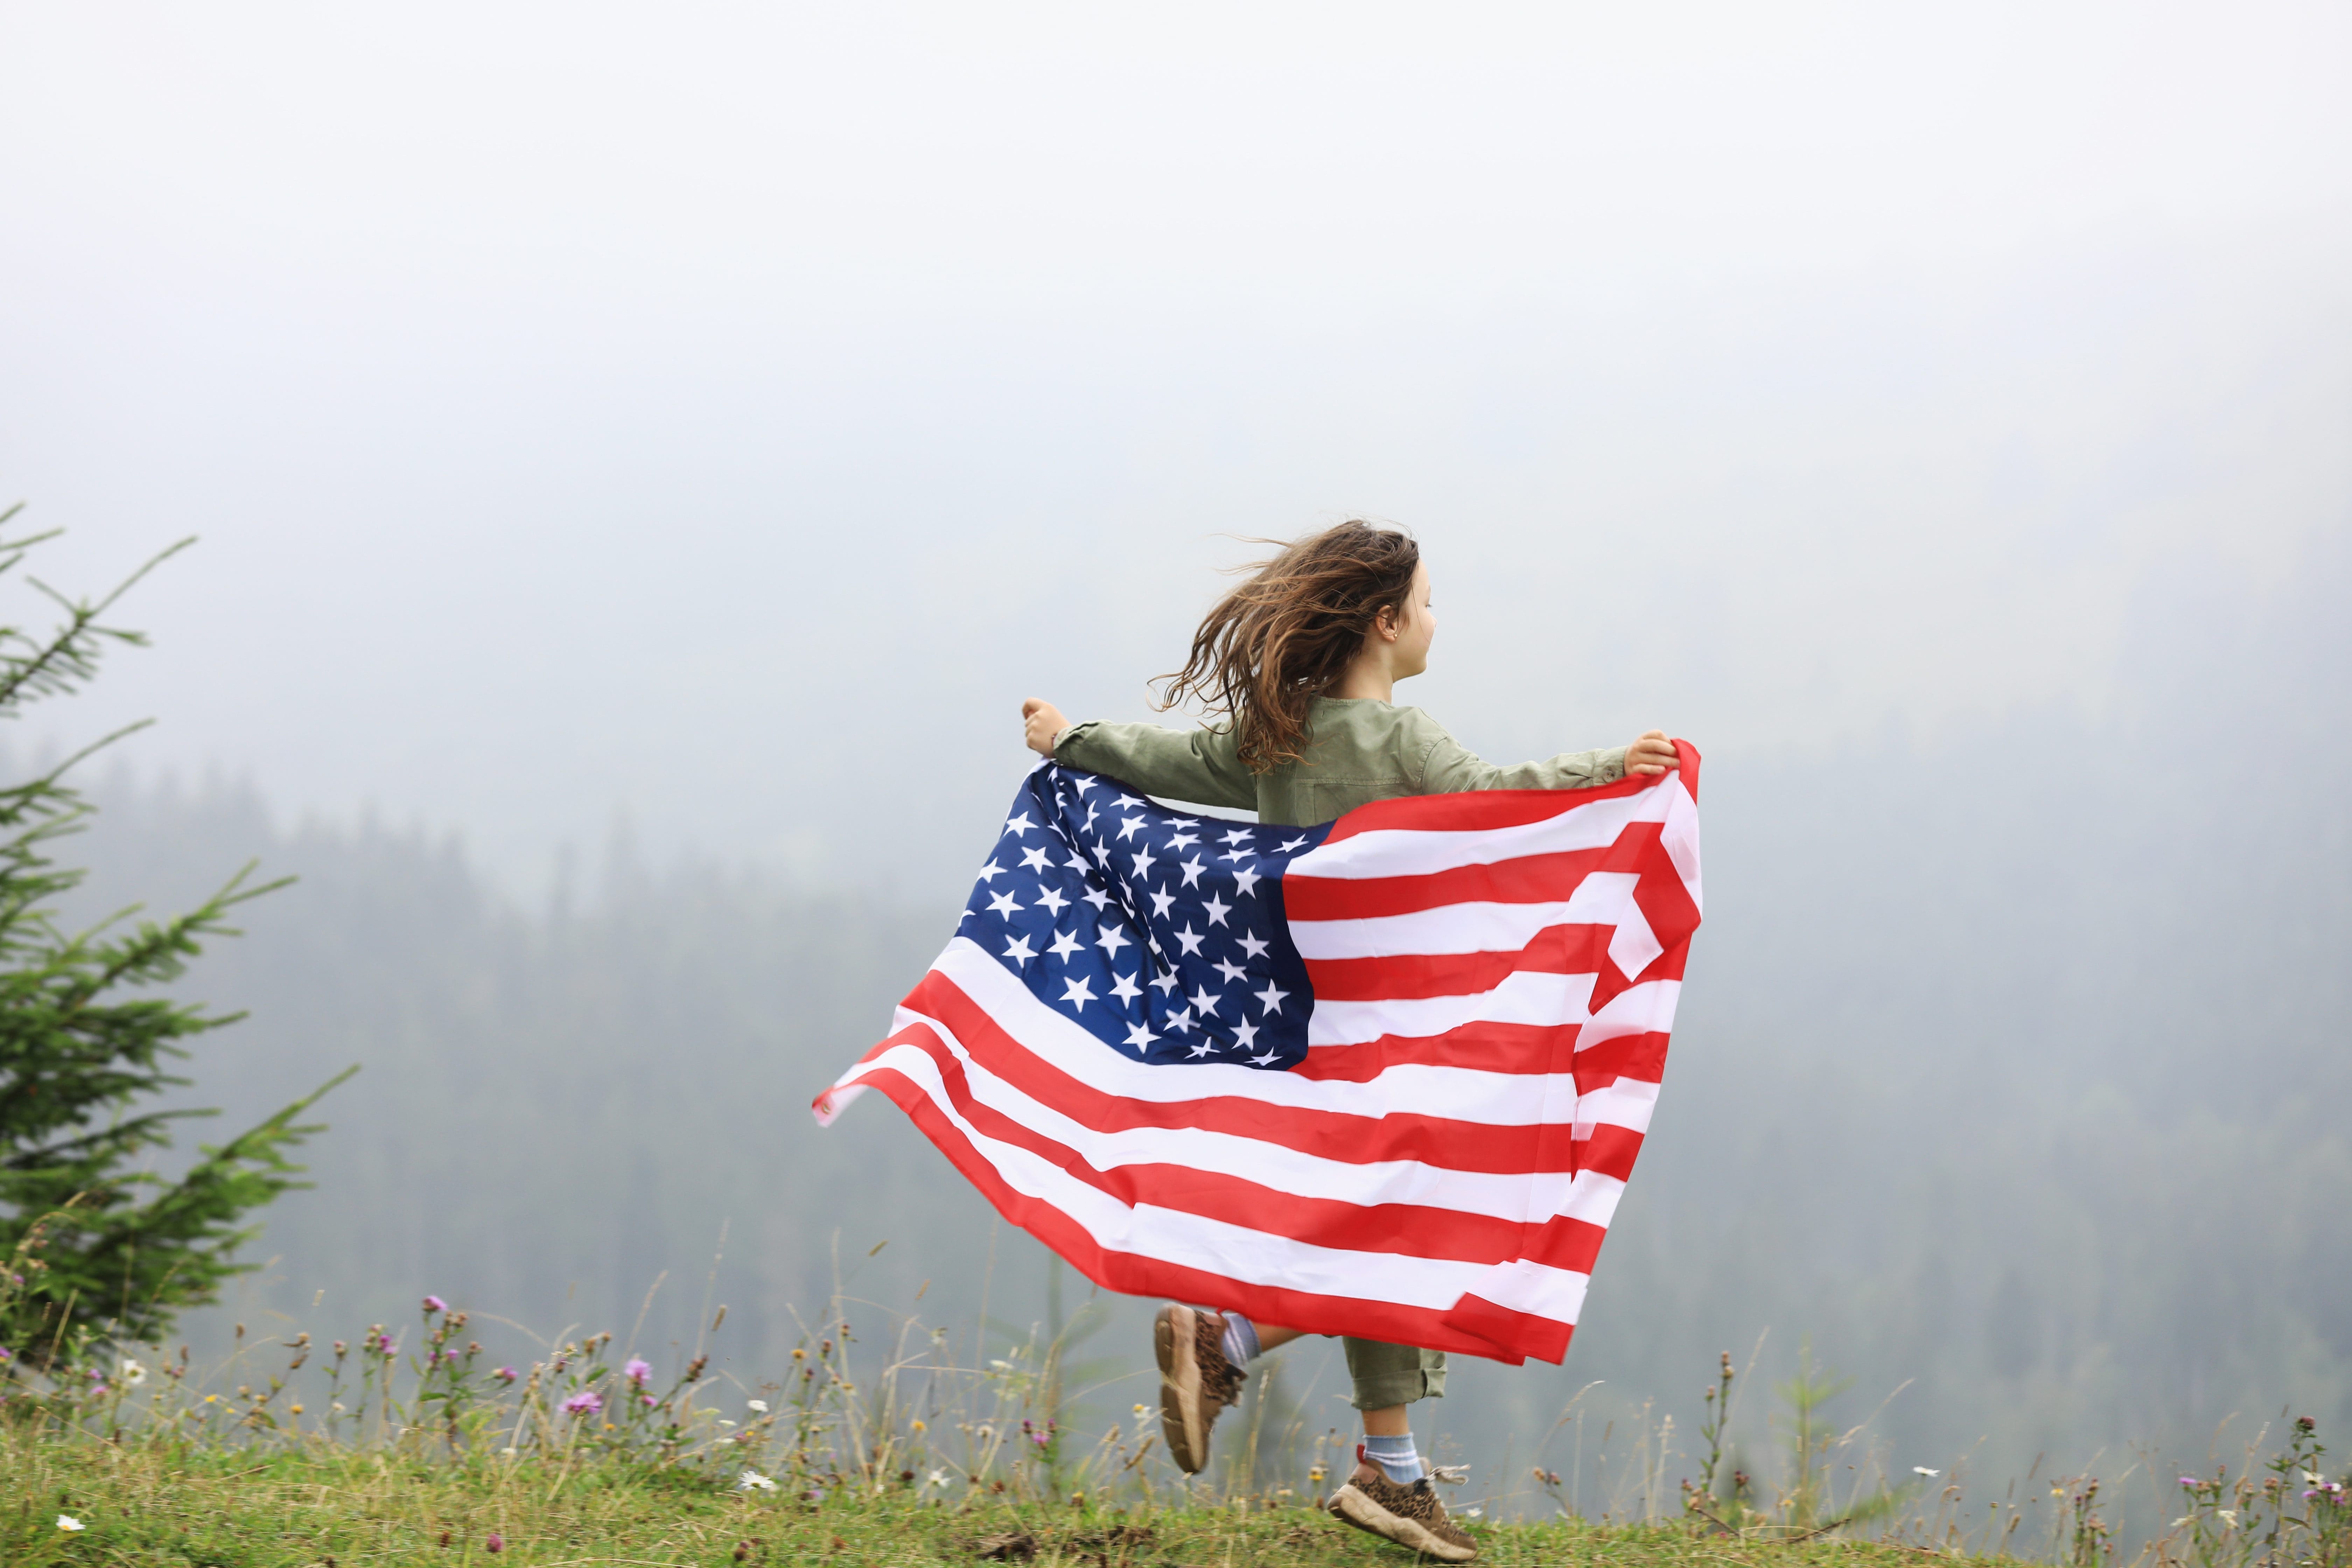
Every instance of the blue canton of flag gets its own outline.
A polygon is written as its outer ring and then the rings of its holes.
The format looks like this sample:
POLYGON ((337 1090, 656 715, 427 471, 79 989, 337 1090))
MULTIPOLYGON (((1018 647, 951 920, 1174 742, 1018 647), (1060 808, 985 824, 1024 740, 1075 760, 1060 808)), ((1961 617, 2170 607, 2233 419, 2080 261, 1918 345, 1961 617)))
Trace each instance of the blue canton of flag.
POLYGON ((1312 997, 1305 965, 1287 931, 1281 878, 1291 858, 1318 846, 1330 829, 1278 827, 1179 815, 1100 777, 1045 762, 1031 771, 993 853, 981 870, 959 930, 1021 979, 1031 993, 1123 1055, 1152 1064, 1213 1062, 1284 1071, 1305 1059, 1312 997))

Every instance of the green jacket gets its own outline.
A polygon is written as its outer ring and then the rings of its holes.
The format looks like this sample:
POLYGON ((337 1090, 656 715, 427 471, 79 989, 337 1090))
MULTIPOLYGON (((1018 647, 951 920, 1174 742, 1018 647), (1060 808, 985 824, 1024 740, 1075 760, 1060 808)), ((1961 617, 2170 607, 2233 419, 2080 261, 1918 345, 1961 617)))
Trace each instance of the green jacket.
POLYGON ((1308 717, 1308 737, 1302 760, 1255 775, 1239 760, 1230 729, 1171 730, 1158 725, 1088 721, 1071 726, 1055 737, 1055 760, 1120 781, 1147 794, 1209 805, 1255 810, 1265 824, 1300 826, 1326 824, 1360 805, 1391 797, 1486 789, 1575 789, 1606 784, 1623 777, 1626 747, 1598 750, 1505 767, 1486 763, 1463 747, 1423 710, 1367 699, 1314 699, 1308 717))

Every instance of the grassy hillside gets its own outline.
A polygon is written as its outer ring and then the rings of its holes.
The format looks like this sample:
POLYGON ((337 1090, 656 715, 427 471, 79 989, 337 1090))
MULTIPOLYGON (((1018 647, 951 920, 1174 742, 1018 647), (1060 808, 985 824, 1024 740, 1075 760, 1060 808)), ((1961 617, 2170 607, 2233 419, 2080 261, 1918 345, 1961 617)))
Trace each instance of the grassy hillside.
MULTIPOLYGON (((944 1501, 920 1479, 861 1496, 841 1488, 817 1503, 782 1492, 747 1492, 684 1472, 604 1463, 572 1468, 550 1459, 436 1465, 399 1456, 340 1449, 256 1455, 203 1444, 113 1446, 94 1438, 32 1437, 0 1435, 0 1559, 16 1567, 132 1563, 152 1568, 341 1568, 499 1563, 530 1568, 601 1563, 674 1564, 914 1563, 1027 1561, 1037 1564, 1234 1565, 1408 1563, 1410 1554, 1340 1525, 1299 1498, 1242 1500, 1220 1506, 1139 1502, 1106 1508, 1018 1500, 991 1492, 944 1501), (58 1528, 60 1513, 83 1524, 79 1532, 58 1528)), ((1633 1568, 1772 1563, 1777 1568, 1888 1568, 1918 1561, 1918 1549, 1818 1538, 1794 1545, 1727 1540, 1717 1532, 1677 1526, 1604 1528, 1576 1521, 1490 1525, 1473 1520, 1486 1563, 1633 1568)))

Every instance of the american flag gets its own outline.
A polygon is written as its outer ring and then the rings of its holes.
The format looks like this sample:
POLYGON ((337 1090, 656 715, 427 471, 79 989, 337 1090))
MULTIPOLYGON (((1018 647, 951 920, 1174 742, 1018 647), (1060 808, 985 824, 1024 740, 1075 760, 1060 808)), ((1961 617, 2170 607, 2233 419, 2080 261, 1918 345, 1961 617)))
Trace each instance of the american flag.
POLYGON ((1113 781, 1045 762, 1025 778, 952 940, 897 1010, 892 1032, 814 1101, 822 1123, 870 1086, 889 1096, 998 1208, 1105 1289, 1241 1310, 1256 1321, 1518 1362, 1563 1358, 1601 1241, 1643 1142, 1656 1097, 1690 937, 1701 920, 1696 750, 1679 741, 1680 771, 1588 790, 1481 792, 1379 801, 1311 830, 1182 815, 1113 781))

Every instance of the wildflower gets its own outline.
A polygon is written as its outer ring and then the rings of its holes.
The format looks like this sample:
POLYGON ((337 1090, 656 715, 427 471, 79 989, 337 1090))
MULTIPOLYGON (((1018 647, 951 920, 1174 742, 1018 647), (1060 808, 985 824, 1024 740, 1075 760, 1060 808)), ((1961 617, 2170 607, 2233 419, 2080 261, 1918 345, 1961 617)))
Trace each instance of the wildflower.
POLYGON ((80 1532, 87 1527, 78 1519, 70 1515, 61 1514, 58 1516, 57 1526, 58 1530, 69 1532, 80 1532))
POLYGON ((642 1386, 649 1376, 652 1370, 649 1363, 641 1358, 631 1358, 624 1367, 625 1375, 632 1382, 642 1386))
POLYGON ((5 1346, 0 1346, 0 1364, 5 1364, 13 1359, 12 1353, 5 1346))
POLYGON ((919 1418, 911 1421, 910 1429, 914 1434, 920 1434, 927 1431, 927 1423, 919 1418))
POLYGON ((2194 1489, 2200 1484, 2197 1478, 2187 1476, 2179 1477, 2179 1485, 2185 1489, 2194 1489))
POLYGON ((640 1394, 640 1398, 642 1405, 647 1407, 654 1407, 656 1403, 655 1397, 649 1394, 640 1394))
POLYGON ((1013 1370, 1013 1363, 1009 1361, 1002 1359, 992 1359, 990 1364, 992 1368, 1008 1372, 1013 1370))
POLYGON ((506 1544, 501 1534, 493 1530, 488 1536, 484 1543, 486 1551, 493 1554, 502 1552, 506 1544))
POLYGON ((499 1367, 492 1374, 494 1378, 510 1384, 518 1380, 519 1374, 516 1368, 510 1365, 499 1367))
POLYGON ((1483 1507, 1474 1506, 1464 1510, 1464 1518, 1475 1519, 1483 1517, 1483 1507))
POLYGON ((147 1375, 147 1369, 135 1359, 124 1358, 121 1363, 120 1375, 121 1382, 128 1386, 135 1386, 142 1383, 147 1375))
POLYGON ((1937 1478, 1940 1473, 1940 1469, 1919 1466, 1913 1466, 1914 1474, 1927 1478, 1937 1478))
POLYGON ((743 1471, 739 1479, 738 1489, 746 1491, 761 1490, 771 1491, 776 1490, 776 1483, 769 1477, 748 1468, 743 1471))
POLYGON ((2325 1485, 2324 1478, 2317 1472, 2305 1471, 2303 1479, 2307 1486, 2317 1488, 2325 1485))
POLYGON ((436 1296, 428 1294, 423 1300, 423 1310, 429 1314, 446 1313, 448 1310, 446 1303, 436 1296))
POLYGON ((768 1413, 770 1407, 767 1402, 761 1399, 754 1398, 747 1400, 747 1408, 753 1413, 763 1415, 768 1413))
POLYGON ((942 1468, 933 1468, 929 1474, 926 1479, 926 1486, 944 1488, 950 1483, 950 1474, 942 1468))
POLYGON ((583 1390, 563 1402, 562 1409, 575 1415, 593 1415, 604 1409, 601 1396, 593 1390, 583 1390))
POLYGON ((2235 1529, 2237 1522, 2237 1515, 2235 1510, 2217 1510, 2217 1514, 2229 1528, 2235 1529))
POLYGON ((1140 1402, 1132 1406, 1132 1413, 1136 1420, 1139 1422, 1148 1419, 1150 1410, 1150 1406, 1140 1402))
POLYGON ((2193 1516, 2182 1516, 2173 1521, 2170 1528, 2175 1530, 2189 1526, 2194 1522, 2193 1516))
POLYGON ((1311 1467, 1308 1472, 1308 1478, 1311 1483, 1319 1485, 1326 1478, 1328 1473, 1324 1467, 1318 1463, 1311 1467))
POLYGON ((289 1406, 291 1413, 298 1416, 305 1413, 305 1406, 299 1403, 295 1403, 289 1406))

